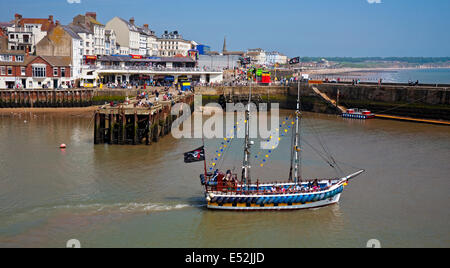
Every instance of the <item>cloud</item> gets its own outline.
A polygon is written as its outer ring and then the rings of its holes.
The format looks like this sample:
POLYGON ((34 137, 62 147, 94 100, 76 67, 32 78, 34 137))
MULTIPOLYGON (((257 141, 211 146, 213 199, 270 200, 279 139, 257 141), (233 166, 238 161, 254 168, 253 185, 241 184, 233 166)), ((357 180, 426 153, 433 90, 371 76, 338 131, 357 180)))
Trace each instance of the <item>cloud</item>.
POLYGON ((370 4, 380 4, 383 2, 380 0, 368 0, 366 1, 370 4))
POLYGON ((81 0, 68 0, 66 1, 70 4, 80 4, 81 2, 81 0))

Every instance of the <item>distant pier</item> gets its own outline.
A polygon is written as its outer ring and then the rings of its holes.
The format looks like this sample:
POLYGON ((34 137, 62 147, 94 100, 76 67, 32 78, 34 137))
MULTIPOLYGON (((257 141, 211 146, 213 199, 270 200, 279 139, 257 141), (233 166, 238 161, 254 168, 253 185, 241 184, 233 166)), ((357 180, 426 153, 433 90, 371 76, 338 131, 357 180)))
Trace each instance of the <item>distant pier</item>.
POLYGON ((450 126, 450 122, 448 121, 435 120, 421 119, 406 117, 397 116, 393 116, 387 115, 378 114, 374 117, 381 119, 394 120, 401 121, 405 121, 421 123, 429 124, 442 125, 450 126))

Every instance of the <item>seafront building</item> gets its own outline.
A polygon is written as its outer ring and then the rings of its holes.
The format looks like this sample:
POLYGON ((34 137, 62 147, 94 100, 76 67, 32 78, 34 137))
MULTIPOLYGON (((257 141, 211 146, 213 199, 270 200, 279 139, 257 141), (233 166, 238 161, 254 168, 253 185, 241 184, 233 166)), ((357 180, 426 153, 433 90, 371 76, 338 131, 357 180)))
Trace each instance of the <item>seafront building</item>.
POLYGON ((194 45, 193 45, 192 41, 184 40, 181 34, 177 31, 169 32, 165 31, 163 35, 158 39, 159 45, 159 56, 164 57, 184 56, 188 56, 188 52, 193 49, 195 49, 194 45))
POLYGON ((140 51, 139 55, 145 56, 149 56, 153 57, 158 55, 158 43, 157 38, 155 34, 155 32, 150 29, 148 24, 144 24, 143 27, 138 27, 138 29, 140 33, 140 51))
POLYGON ((194 82, 207 83, 220 83, 223 79, 223 70, 207 68, 203 69, 196 67, 196 61, 189 57, 158 57, 140 58, 115 55, 117 56, 99 56, 96 65, 84 70, 84 74, 79 84, 84 87, 97 87, 101 84, 106 85, 110 83, 117 85, 126 84, 140 85, 160 84, 167 84, 178 83, 180 78, 187 79, 194 82))
POLYGON ((15 14, 14 20, 5 30, 5 34, 7 37, 9 50, 18 50, 31 53, 34 53, 36 44, 46 36, 47 34, 55 25, 53 16, 51 15, 47 18, 24 18, 19 14, 15 14))
POLYGON ((166 30, 159 38, 147 23, 138 27, 133 17, 128 20, 118 17, 113 18, 105 24, 98 21, 96 11, 75 16, 68 25, 61 25, 52 15, 44 19, 23 18, 20 14, 15 14, 13 21, 0 23, 0 88, 43 88, 100 87, 106 84, 114 84, 114 86, 137 85, 156 83, 163 84, 167 82, 175 83, 180 79, 204 83, 215 83, 223 81, 223 70, 240 68, 243 57, 251 57, 251 64, 270 66, 277 64, 285 64, 287 57, 277 52, 267 52, 262 49, 250 49, 246 52, 242 51, 228 51, 225 37, 222 52, 212 52, 210 46, 186 39, 176 30, 170 32, 166 30))
POLYGON ((234 69, 240 67, 240 62, 241 56, 237 55, 199 55, 198 62, 198 67, 201 69, 234 69))
POLYGON ((47 88, 54 89, 72 86, 71 69, 71 61, 70 57, 49 56, 28 56, 17 54, 0 54, 0 88, 15 89, 24 89, 47 88))
POLYGON ((135 24, 135 20, 136 19, 132 18, 128 21, 119 17, 115 17, 106 24, 106 30, 113 30, 116 34, 116 41, 120 48, 118 53, 122 55, 139 55, 141 46, 140 30, 135 24))
POLYGON ((94 12, 88 12, 84 15, 79 15, 73 18, 72 25, 81 27, 89 30, 89 32, 92 36, 92 40, 90 40, 92 43, 92 55, 104 55, 106 50, 105 45, 105 25, 104 25, 97 21, 97 14, 94 12))
MULTIPOLYGON (((67 26, 63 26, 58 23, 36 46, 36 54, 42 56, 65 57, 70 59, 70 70, 71 84, 74 84, 76 79, 79 79, 82 73, 83 59, 86 51, 90 51, 89 49, 85 49, 84 45, 89 42, 85 41, 87 35, 83 35, 84 39, 78 34, 79 31, 75 30, 74 27, 67 26)), ((75 29, 78 29, 78 25, 75 29)), ((85 33, 84 31, 79 33, 85 33)))
POLYGON ((117 50, 118 51, 119 49, 116 40, 117 38, 114 30, 105 30, 105 55, 109 55, 118 54, 117 50))
POLYGON ((266 55, 266 62, 265 64, 269 66, 273 66, 278 64, 282 65, 283 64, 287 64, 288 62, 288 58, 287 56, 276 51, 272 51, 274 52, 267 52, 266 55))

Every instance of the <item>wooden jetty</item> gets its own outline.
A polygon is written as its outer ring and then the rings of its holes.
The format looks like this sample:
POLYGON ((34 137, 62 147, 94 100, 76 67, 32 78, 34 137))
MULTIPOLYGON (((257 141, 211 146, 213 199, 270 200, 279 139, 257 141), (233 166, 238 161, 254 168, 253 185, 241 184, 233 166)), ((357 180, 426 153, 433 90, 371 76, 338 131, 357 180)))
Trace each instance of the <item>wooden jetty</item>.
POLYGON ((160 137, 164 136, 170 133, 173 122, 182 115, 182 111, 178 111, 176 115, 172 115, 172 107, 177 103, 184 103, 190 106, 192 112, 192 107, 194 103, 194 94, 189 93, 179 96, 174 96, 173 100, 156 102, 151 108, 143 107, 135 107, 137 100, 132 100, 127 104, 121 104, 116 107, 112 107, 108 104, 101 107, 95 112, 94 135, 94 144, 101 144, 136 145, 143 144, 149 145, 153 142, 159 141, 160 137))

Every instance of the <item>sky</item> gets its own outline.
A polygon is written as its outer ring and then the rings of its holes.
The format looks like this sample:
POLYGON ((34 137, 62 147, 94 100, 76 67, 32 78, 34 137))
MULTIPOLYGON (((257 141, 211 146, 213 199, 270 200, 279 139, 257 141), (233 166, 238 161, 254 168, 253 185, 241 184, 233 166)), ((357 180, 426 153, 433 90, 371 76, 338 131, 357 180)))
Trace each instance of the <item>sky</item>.
POLYGON ((0 21, 11 21, 17 12, 25 17, 44 18, 51 14, 63 24, 69 24, 74 16, 90 11, 97 12, 98 20, 104 24, 117 15, 125 19, 134 17, 138 25, 147 24, 160 36, 164 30, 178 30, 186 40, 194 40, 198 43, 210 45, 212 50, 221 51, 225 35, 228 50, 245 50, 249 48, 262 48, 268 51, 279 51, 291 57, 299 56, 350 57, 389 57, 393 56, 404 57, 450 57, 450 0, 278 0, 274 1, 254 0, 95 0, 0 0, 0 21))

